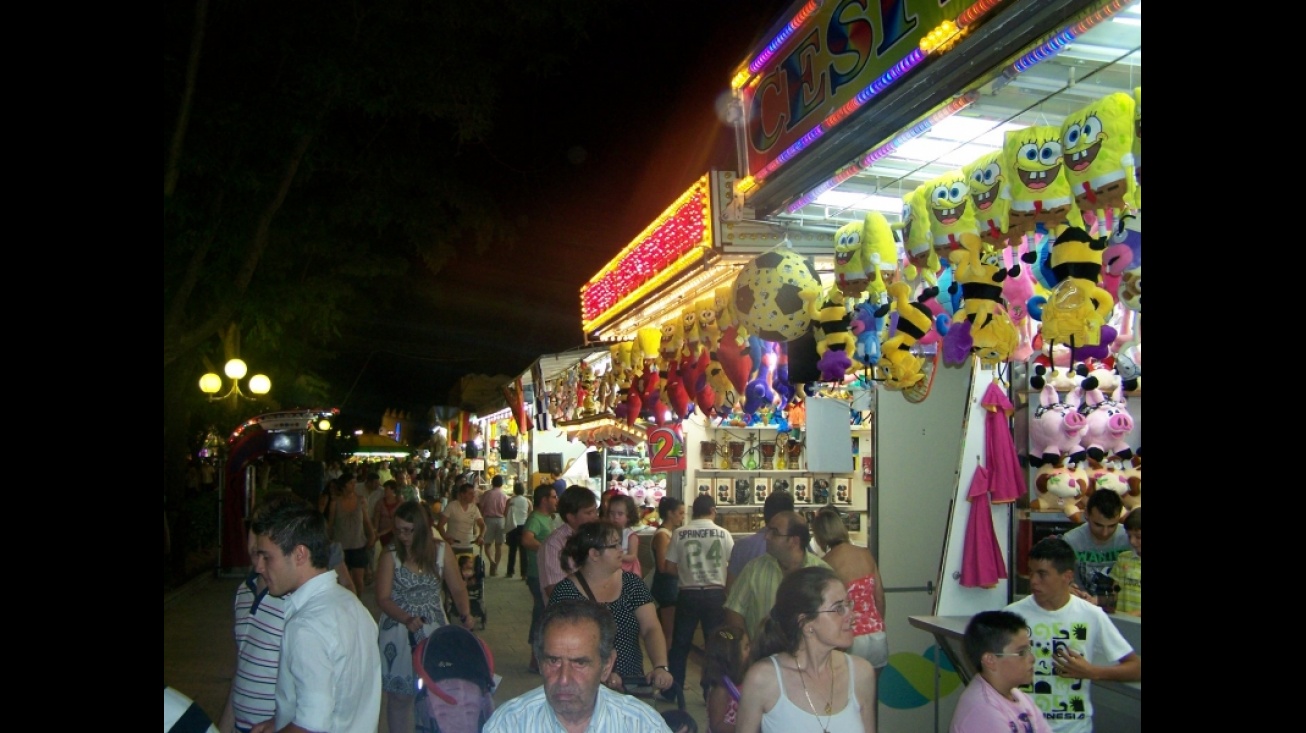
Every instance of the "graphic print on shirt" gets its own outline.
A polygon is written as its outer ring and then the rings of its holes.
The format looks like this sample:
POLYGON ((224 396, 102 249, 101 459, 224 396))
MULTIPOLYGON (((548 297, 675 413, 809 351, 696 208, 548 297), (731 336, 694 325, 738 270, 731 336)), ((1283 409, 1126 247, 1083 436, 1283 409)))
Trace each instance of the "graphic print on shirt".
POLYGON ((1031 627, 1031 643, 1035 658, 1034 680, 1031 686, 1023 686, 1019 689, 1028 693, 1047 720, 1086 720, 1087 708, 1083 679, 1057 676, 1053 661, 1055 653, 1066 646, 1087 658, 1089 654, 1088 643, 1088 626, 1083 623, 1072 623, 1067 627, 1059 624, 1037 623, 1031 627))

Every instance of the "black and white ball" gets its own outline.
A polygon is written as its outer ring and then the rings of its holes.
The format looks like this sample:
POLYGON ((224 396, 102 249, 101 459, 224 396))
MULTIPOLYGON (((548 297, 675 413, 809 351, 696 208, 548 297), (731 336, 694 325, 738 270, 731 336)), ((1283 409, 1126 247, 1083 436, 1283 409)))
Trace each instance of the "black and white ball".
POLYGON ((811 328, 811 318, 805 300, 819 297, 821 286, 819 278, 808 261, 792 251, 781 250, 761 254, 741 270, 734 282, 732 296, 736 316, 749 333, 770 342, 788 342, 803 336, 811 328))

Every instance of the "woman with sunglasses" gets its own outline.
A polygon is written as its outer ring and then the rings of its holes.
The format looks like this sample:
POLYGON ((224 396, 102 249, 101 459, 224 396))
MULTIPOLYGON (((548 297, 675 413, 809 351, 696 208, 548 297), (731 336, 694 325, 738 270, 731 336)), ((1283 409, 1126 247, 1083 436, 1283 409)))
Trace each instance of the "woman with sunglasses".
POLYGON ((872 667, 865 659, 839 651, 852 646, 856 613, 850 603, 847 589, 831 569, 824 567, 806 567, 787 574, 777 590, 775 604, 762 623, 754 645, 756 659, 744 678, 737 716, 735 733, 795 733, 799 731, 823 731, 827 733, 874 733, 875 723, 872 715, 876 701, 876 681, 872 667))
POLYGON ((585 598, 606 606, 611 612, 618 628, 615 643, 617 658, 612 673, 603 683, 614 689, 624 691, 623 679, 642 678, 658 691, 668 690, 674 681, 667 665, 668 652, 651 595, 640 576, 622 570, 622 554, 621 529, 612 523, 602 521, 582 524, 568 540, 562 552, 571 558, 577 570, 562 580, 553 588, 549 603, 564 599, 585 598), (646 677, 643 668, 644 654, 638 645, 641 638, 654 668, 646 677))

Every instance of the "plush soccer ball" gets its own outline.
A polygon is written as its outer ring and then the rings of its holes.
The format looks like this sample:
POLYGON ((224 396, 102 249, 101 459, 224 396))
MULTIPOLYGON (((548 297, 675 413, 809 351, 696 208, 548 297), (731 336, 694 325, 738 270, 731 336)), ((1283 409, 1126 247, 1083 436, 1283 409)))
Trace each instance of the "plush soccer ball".
POLYGON ((794 340, 807 333, 811 325, 811 319, 805 302, 820 296, 821 287, 819 278, 806 259, 791 251, 775 251, 760 255, 742 269, 734 281, 732 298, 737 318, 751 333, 766 341, 785 342, 794 340))

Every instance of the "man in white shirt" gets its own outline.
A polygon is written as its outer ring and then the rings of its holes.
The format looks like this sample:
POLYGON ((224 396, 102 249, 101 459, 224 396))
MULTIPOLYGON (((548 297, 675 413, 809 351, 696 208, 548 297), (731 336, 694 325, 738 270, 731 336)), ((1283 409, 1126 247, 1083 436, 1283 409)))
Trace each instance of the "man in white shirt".
POLYGON ((1072 593, 1071 588, 1075 572, 1076 551, 1062 538, 1049 537, 1036 544, 1029 552, 1030 596, 1009 605, 1005 608, 1024 617, 1032 632, 1031 641, 1035 660, 1033 683, 1021 687, 1034 701, 1054 733, 1092 733, 1091 680, 1141 681, 1141 659, 1102 609, 1072 593))
POLYGON ((662 716, 652 707, 636 698, 615 691, 600 683, 610 675, 616 660, 615 645, 616 625, 609 610, 587 599, 567 599, 549 605, 542 615, 534 652, 545 680, 543 685, 508 701, 498 708, 485 724, 482 733, 542 733, 562 730, 572 733, 668 733, 668 727, 662 716))
POLYGON ((692 505, 692 520, 673 531, 666 558, 669 570, 678 574, 679 586, 669 659, 670 671, 678 687, 684 690, 687 663, 696 629, 701 625, 704 638, 725 621, 724 603, 726 599, 725 585, 728 563, 734 544, 731 533, 714 522, 717 514, 714 498, 710 493, 697 496, 692 505))
POLYGON ((325 521, 321 513, 304 502, 284 502, 255 517, 250 529, 256 537, 254 567, 272 596, 284 598, 285 626, 276 684, 276 717, 253 726, 252 733, 327 731, 334 733, 377 733, 381 699, 381 673, 377 624, 357 596, 338 585, 335 571, 328 569, 329 551, 325 521))

